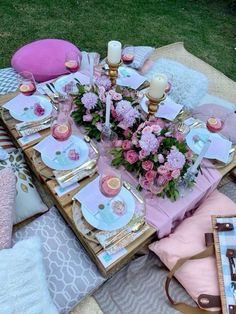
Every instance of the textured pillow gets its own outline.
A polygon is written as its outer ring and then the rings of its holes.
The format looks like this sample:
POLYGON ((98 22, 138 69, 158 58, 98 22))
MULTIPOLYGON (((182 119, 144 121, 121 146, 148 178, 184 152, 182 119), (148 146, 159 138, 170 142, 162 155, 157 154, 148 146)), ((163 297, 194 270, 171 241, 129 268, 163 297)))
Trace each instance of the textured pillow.
POLYGON ((178 62, 169 59, 161 58, 155 61, 151 67, 144 75, 149 81, 156 72, 163 73, 167 76, 169 81, 171 84, 171 89, 169 94, 172 99, 176 102, 190 108, 197 106, 200 101, 202 97, 206 95, 208 88, 208 81, 207 77, 203 74, 189 68, 178 62))
POLYGON ((12 249, 5 249, 0 251, 0 313, 11 314, 9 313, 40 314, 57 314, 59 313, 52 301, 48 289, 42 256, 40 239, 36 237, 32 237, 32 238, 18 242, 12 249))
MULTIPOLYGON (((192 217, 186 219, 176 228, 175 232, 168 237, 154 243, 150 245, 150 249, 156 253, 164 264, 170 269, 173 267, 179 258, 195 255, 206 248, 204 234, 212 232, 211 215, 236 215, 236 204, 226 196, 216 190, 211 194, 197 210, 192 217)), ((175 276, 182 285, 197 303, 198 301, 198 296, 202 294, 215 295, 219 295, 219 290, 217 278, 216 262, 214 256, 206 258, 187 262, 176 272, 175 276)))
POLYGON ((18 49, 13 56, 11 62, 12 67, 18 72, 25 71, 30 71, 35 77, 36 81, 41 82, 49 80, 59 76, 60 75, 69 73, 65 66, 65 59, 67 52, 72 51, 78 51, 80 60, 81 60, 81 54, 79 50, 76 46, 69 42, 64 40, 58 39, 41 39, 28 44, 18 49))
POLYGON ((15 148, 15 147, 12 141, 7 133, 4 129, 4 127, 0 125, 0 147, 1 147, 7 151, 7 152, 11 152, 16 149, 15 148))
POLYGON ((133 68, 138 69, 142 68, 146 60, 148 59, 155 49, 151 47, 147 46, 135 46, 135 56, 133 62, 129 65, 133 68))
POLYGON ((16 179, 14 173, 9 167, 0 171, 0 227, 0 249, 7 248, 11 246, 11 241, 13 222, 13 217, 15 210, 16 183, 16 179))
POLYGON ((39 213, 45 212, 48 208, 46 206, 42 201, 40 196, 37 191, 32 181, 32 178, 29 171, 24 159, 23 155, 20 149, 16 149, 8 155, 10 155, 9 159, 5 160, 0 160, 0 170, 9 167, 11 167, 14 172, 16 176, 17 181, 16 186, 17 193, 16 200, 16 211, 14 220, 14 224, 16 224, 39 213))
POLYGON ((33 236, 39 236, 42 242, 42 250, 49 290, 52 296, 54 303, 62 314, 69 313, 72 308, 82 300, 86 295, 90 294, 102 284, 105 280, 100 273, 72 231, 58 212, 58 210, 54 207, 47 212, 16 231, 13 236, 12 241, 14 243, 33 236))

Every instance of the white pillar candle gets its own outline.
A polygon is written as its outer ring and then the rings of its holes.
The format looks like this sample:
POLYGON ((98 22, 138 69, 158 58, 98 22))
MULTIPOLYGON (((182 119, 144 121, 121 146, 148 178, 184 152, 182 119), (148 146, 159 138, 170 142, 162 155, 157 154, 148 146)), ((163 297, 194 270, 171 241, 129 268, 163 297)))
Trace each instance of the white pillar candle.
POLYGON ((161 98, 164 94, 164 92, 168 82, 166 75, 157 73, 159 74, 154 75, 150 83, 149 94, 152 98, 161 98))
POLYGON ((94 69, 94 60, 93 56, 90 56, 89 70, 90 72, 90 85, 93 85, 93 81, 94 69))
POLYGON ((120 62, 121 58, 121 47, 122 47, 120 42, 118 41, 109 41, 108 44, 108 49, 107 58, 109 63, 114 64, 118 64, 120 62))
POLYGON ((190 168, 192 173, 196 173, 197 169, 205 155, 207 151, 208 150, 211 143, 211 141, 209 138, 205 143, 200 153, 195 161, 195 162, 191 168, 190 168))
POLYGON ((110 112, 111 102, 111 98, 110 94, 107 94, 106 99, 106 112, 105 121, 105 125, 108 129, 110 126, 110 112))

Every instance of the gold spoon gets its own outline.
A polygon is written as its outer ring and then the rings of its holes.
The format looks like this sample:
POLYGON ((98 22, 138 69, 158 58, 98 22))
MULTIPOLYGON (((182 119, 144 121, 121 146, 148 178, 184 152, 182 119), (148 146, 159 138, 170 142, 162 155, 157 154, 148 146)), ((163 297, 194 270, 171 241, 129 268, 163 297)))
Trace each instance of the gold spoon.
POLYGON ((112 241, 109 245, 104 248, 107 249, 114 245, 116 245, 120 243, 122 241, 127 237, 133 233, 135 233, 139 231, 145 224, 145 221, 143 220, 140 221, 135 223, 127 233, 116 241, 112 241))

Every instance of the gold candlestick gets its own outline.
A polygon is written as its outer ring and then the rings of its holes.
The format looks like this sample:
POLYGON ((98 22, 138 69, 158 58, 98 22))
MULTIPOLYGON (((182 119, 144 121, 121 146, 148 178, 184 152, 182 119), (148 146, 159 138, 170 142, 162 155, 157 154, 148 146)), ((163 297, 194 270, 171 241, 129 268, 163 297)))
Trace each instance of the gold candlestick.
POLYGON ((149 93, 146 93, 146 97, 147 97, 149 101, 148 104, 148 118, 156 116, 155 115, 155 114, 157 111, 160 103, 165 100, 166 96, 165 92, 161 98, 154 98, 149 95, 149 93))
POLYGON ((116 85, 116 80, 118 76, 118 70, 119 66, 123 63, 120 61, 119 63, 115 64, 109 63, 108 59, 106 59, 106 63, 108 64, 109 68, 108 72, 109 76, 109 77, 111 81, 112 86, 116 85))

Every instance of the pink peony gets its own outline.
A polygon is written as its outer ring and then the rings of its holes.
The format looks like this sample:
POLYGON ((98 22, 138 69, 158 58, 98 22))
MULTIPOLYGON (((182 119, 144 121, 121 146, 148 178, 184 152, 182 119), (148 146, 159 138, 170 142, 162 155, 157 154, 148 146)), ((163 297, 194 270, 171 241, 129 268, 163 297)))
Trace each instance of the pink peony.
POLYGON ((162 129, 159 125, 155 124, 156 125, 152 125, 151 128, 152 132, 153 132, 158 135, 158 133, 159 135, 162 129))
POLYGON ((85 94, 84 92, 82 99, 81 97, 81 101, 85 107, 85 108, 90 110, 95 108, 95 107, 97 103, 98 97, 95 93, 91 92, 86 92, 85 94))
POLYGON ((92 121, 92 117, 93 118, 91 114, 85 114, 87 115, 83 115, 83 121, 88 122, 92 121))
POLYGON ((163 155, 161 154, 159 154, 157 155, 158 161, 160 164, 164 163, 165 159, 163 155))
POLYGON ((123 141, 121 140, 115 140, 113 145, 116 147, 122 147, 122 145, 123 141))
POLYGON ((145 126, 147 127, 143 128, 142 133, 143 134, 147 133, 151 133, 152 132, 152 128, 149 126, 145 126))
POLYGON ((131 141, 127 140, 124 140, 122 146, 123 149, 125 150, 129 150, 131 147, 131 141))
POLYGON ((127 151, 125 155, 125 159, 126 159, 128 163, 133 164, 138 161, 139 157, 138 159, 138 155, 134 150, 131 150, 127 151))
POLYGON ((157 172, 162 175, 166 174, 168 172, 168 168, 167 170, 166 166, 162 165, 158 167, 157 172))
POLYGON ((143 161, 142 164, 142 168, 146 171, 152 170, 153 168, 153 162, 149 160, 145 160, 147 161, 143 161))
POLYGON ((177 179, 180 175, 180 170, 178 169, 174 170, 173 170, 171 174, 172 178, 177 179))
POLYGON ((144 177, 139 177, 139 183, 142 188, 147 190, 148 188, 149 190, 150 185, 150 181, 149 181, 144 177))
POLYGON ((153 182, 154 179, 156 175, 156 172, 152 170, 148 170, 150 171, 147 171, 145 175, 145 179, 149 181, 149 182, 153 182))
POLYGON ((182 169, 185 163, 186 159, 184 154, 179 151, 179 150, 175 148, 176 149, 171 149, 171 150, 168 156, 167 155, 167 159, 170 169, 173 170, 178 169, 182 169))

